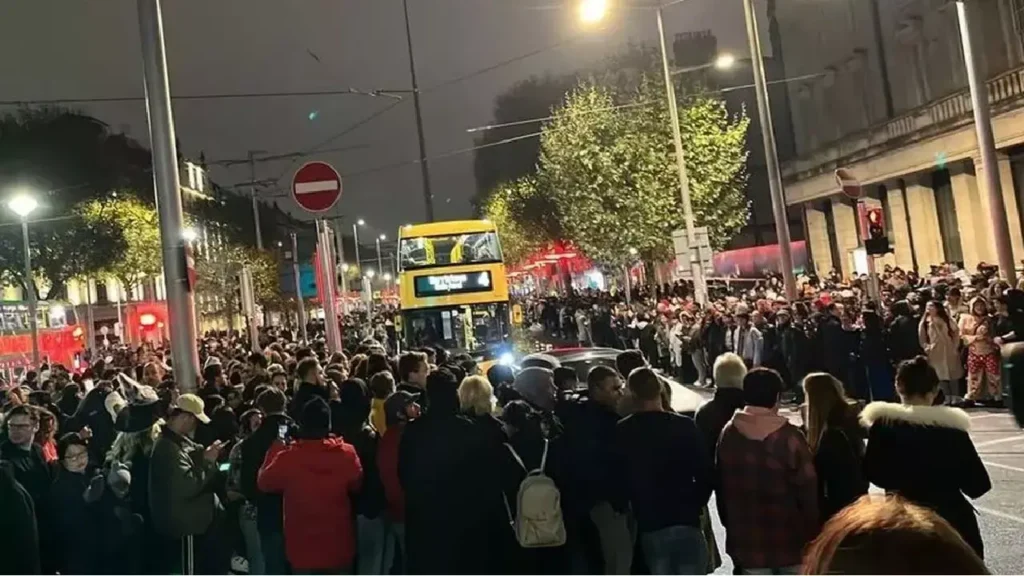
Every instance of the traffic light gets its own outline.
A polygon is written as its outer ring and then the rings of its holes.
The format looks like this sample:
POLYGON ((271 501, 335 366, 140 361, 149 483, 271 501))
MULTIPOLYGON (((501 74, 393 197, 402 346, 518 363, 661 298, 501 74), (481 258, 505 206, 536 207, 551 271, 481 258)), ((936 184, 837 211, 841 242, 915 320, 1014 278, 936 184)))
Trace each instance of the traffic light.
POLYGON ((865 218, 867 226, 867 234, 865 240, 865 246, 866 250, 869 255, 882 255, 890 252, 891 250, 885 228, 884 212, 882 208, 870 208, 866 210, 865 218))

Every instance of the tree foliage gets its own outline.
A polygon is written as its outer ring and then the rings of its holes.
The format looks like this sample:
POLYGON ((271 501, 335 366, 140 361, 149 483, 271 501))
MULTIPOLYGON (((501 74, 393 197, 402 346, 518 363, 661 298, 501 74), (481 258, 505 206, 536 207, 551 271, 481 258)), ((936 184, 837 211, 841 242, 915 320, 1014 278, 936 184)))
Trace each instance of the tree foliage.
MULTIPOLYGON (((684 224, 669 113, 663 95, 663 84, 644 78, 636 89, 624 94, 593 83, 583 83, 569 94, 543 129, 537 180, 543 195, 552 200, 565 238, 572 241, 591 258, 602 263, 618 263, 627 253, 626 247, 636 248, 644 258, 665 259, 671 256, 671 232, 684 224)), ((744 144, 748 121, 744 116, 731 118, 721 101, 695 96, 681 103, 680 110, 683 142, 696 221, 708 227, 713 246, 721 247, 747 222, 748 206, 743 190, 746 181, 744 144)))
POLYGON ((248 266, 253 278, 254 296, 256 303, 269 308, 280 305, 278 269, 276 257, 271 252, 237 244, 227 244, 213 249, 208 253, 203 254, 196 259, 196 273, 197 277, 195 292, 199 301, 197 307, 201 314, 231 319, 241 308, 238 277, 243 267, 248 266))
POLYGON ((546 236, 533 219, 524 218, 522 212, 529 203, 531 198, 537 194, 536 184, 533 179, 523 178, 507 183, 499 185, 488 197, 482 211, 483 217, 493 222, 499 231, 502 250, 505 261, 511 265, 520 264, 532 253, 544 245, 546 236))
POLYGON ((160 274, 162 267, 161 241, 157 213, 153 207, 128 194, 122 193, 99 200, 93 200, 81 205, 78 211, 87 226, 98 227, 106 227, 119 235, 116 257, 107 259, 99 271, 110 275, 117 279, 126 287, 130 294, 134 287, 143 279, 160 274))

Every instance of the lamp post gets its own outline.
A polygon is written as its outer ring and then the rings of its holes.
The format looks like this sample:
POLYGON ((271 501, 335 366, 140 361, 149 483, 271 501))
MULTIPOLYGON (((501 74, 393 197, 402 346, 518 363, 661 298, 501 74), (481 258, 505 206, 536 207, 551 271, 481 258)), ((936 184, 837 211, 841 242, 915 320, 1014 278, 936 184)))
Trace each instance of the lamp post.
POLYGON ((359 250, 358 227, 365 226, 365 220, 360 218, 352 226, 353 230, 355 253, 355 261, 357 269, 361 272, 362 270, 360 257, 359 250))
POLYGON ((37 298, 33 278, 27 217, 39 206, 35 198, 25 193, 19 193, 8 201, 8 207, 21 218, 24 253, 25 275, 24 281, 28 303, 28 309, 32 340, 33 366, 37 370, 41 364, 40 357, 37 312, 37 298))
POLYGON ((382 258, 381 251, 381 242, 387 239, 385 234, 380 234, 376 240, 376 252, 378 264, 378 271, 383 272, 382 258))

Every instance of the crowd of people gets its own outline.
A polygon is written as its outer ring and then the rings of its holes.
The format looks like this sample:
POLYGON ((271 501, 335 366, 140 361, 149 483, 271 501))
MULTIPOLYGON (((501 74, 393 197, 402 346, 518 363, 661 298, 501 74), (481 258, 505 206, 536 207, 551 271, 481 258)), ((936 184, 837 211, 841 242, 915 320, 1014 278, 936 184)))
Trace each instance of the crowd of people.
POLYGON ((990 481, 966 431, 967 417, 960 409, 935 404, 944 379, 925 354, 901 361, 893 379, 897 402, 873 402, 862 410, 847 394, 844 380, 824 371, 799 376, 806 402, 801 427, 777 413, 789 378, 739 353, 724 352, 709 359, 717 393, 693 415, 671 411, 671 388, 640 350, 623 350, 613 366, 595 366, 580 383, 574 371, 542 357, 517 369, 499 363, 482 372, 471 356, 433 349, 392 354, 378 340, 364 340, 345 353, 328 351, 321 340, 302 346, 278 331, 261 334, 261 350, 250 350, 230 336, 201 342, 202 381, 194 392, 176 382, 162 351, 145 348, 95 363, 81 375, 44 365, 5 391, 0 455, 0 572, 21 574, 312 573, 523 573, 711 573, 728 553, 738 573, 917 572, 985 574, 982 539, 970 500, 989 491, 990 481), (711 494, 727 535, 724 543, 716 542, 710 519, 711 494), (866 496, 868 482, 887 490, 889 497, 866 496))
POLYGON ((709 303, 702 307, 693 302, 692 287, 683 281, 659 286, 634 288, 629 299, 613 292, 585 290, 568 295, 534 299, 525 303, 532 330, 578 345, 641 349, 653 364, 685 382, 703 386, 712 384, 711 369, 715 358, 726 352, 738 353, 749 367, 765 366, 780 372, 792 399, 803 397, 799 384, 811 372, 826 372, 843 382, 848 396, 863 401, 895 399, 893 382, 896 365, 924 353, 940 378, 943 402, 969 406, 977 403, 1003 405, 1003 384, 1000 380, 999 353, 1003 344, 1024 339, 1024 292, 998 280, 996 269, 982 264, 973 276, 948 266, 934 268, 927 278, 888 267, 881 274, 879 299, 869 299, 866 278, 840 284, 838 274, 800 278, 801 301, 790 302, 784 297, 781 279, 774 274, 753 283, 715 283, 709 290, 709 303))

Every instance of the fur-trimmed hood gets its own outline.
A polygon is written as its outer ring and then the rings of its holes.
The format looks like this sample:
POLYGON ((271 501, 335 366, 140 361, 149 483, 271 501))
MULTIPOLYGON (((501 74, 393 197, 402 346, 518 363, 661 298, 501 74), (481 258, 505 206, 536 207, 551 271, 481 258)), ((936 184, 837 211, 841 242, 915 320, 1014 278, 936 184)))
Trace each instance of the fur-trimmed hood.
POLYGON ((966 432, 970 429, 970 418, 966 412, 958 408, 939 406, 929 406, 907 405, 883 402, 874 402, 865 406, 860 415, 860 422, 866 427, 871 427, 875 422, 886 421, 916 425, 956 429, 966 432))

